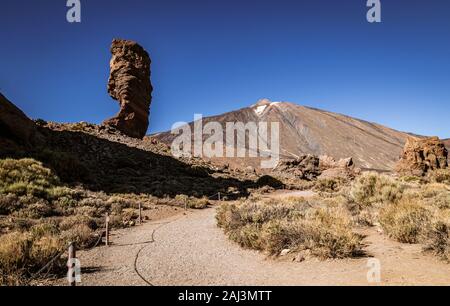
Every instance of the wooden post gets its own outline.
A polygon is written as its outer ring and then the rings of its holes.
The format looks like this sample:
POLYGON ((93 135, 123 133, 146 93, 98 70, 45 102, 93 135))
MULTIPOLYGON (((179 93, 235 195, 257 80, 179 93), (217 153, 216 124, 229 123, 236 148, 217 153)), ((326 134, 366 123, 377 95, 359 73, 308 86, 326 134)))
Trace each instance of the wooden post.
POLYGON ((221 200, 221 194, 219 191, 218 196, 219 203, 221 200))
POLYGON ((109 246, 109 226, 110 218, 108 214, 109 213, 106 213, 105 228, 106 226, 105 237, 105 245, 108 246, 109 246))
POLYGON ((186 212, 187 210, 187 206, 188 208, 187 201, 189 200, 185 199, 184 202, 184 208, 186 212))
POLYGON ((76 275, 75 264, 74 260, 76 259, 76 251, 75 246, 73 242, 72 241, 69 245, 68 254, 68 268, 70 273, 71 271, 71 275, 69 275, 70 286, 76 286, 76 275))
POLYGON ((138 221, 141 226, 142 223, 142 206, 140 202, 139 205, 139 217, 138 221))

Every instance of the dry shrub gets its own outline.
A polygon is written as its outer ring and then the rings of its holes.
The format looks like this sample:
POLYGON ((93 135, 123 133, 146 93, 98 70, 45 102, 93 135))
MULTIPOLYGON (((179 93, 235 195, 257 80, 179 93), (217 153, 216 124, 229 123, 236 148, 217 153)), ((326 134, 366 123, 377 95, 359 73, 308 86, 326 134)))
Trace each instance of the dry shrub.
POLYGON ((434 224, 432 229, 429 234, 429 241, 427 247, 428 250, 430 250, 438 256, 447 261, 450 261, 450 220, 448 221, 439 221, 434 224))
POLYGON ((405 198, 397 203, 393 203, 381 209, 380 214, 380 223, 387 235, 400 242, 407 243, 416 243, 423 242, 427 234, 431 227, 433 215, 432 211, 420 202, 415 201, 409 198, 405 198))
POLYGON ((21 208, 21 204, 18 196, 14 194, 9 194, 5 195, 0 195, 0 215, 7 215, 21 208))
POLYGON ((323 178, 325 179, 321 179, 317 180, 316 185, 315 183, 314 189, 318 191, 325 192, 333 193, 338 192, 345 183, 346 182, 342 179, 334 178, 323 178))
MULTIPOLYGON (((58 254, 61 252, 63 245, 60 239, 53 235, 49 234, 42 234, 34 236, 29 233, 13 232, 0 237, 0 285, 18 285, 25 284, 31 275, 46 264, 58 254)), ((60 261, 56 261, 55 265, 60 268, 63 263, 60 261)))
POLYGON ((209 204, 209 199, 206 197, 202 197, 204 198, 191 198, 188 202, 188 207, 194 209, 203 209, 208 207, 210 203, 209 204))
POLYGON ((96 239, 93 231, 90 227, 85 224, 77 224, 70 228, 66 230, 61 233, 61 238, 65 243, 66 245, 71 242, 75 243, 78 248, 83 249, 91 247, 95 243, 96 239))
POLYGON ((389 176, 379 174, 372 172, 367 172, 360 176, 356 180, 352 185, 350 192, 350 195, 355 202, 361 205, 368 206, 375 204, 386 203, 392 203, 397 201, 401 198, 405 188, 405 185, 399 183, 389 176))
POLYGON ((188 208, 197 209, 203 209, 208 207, 210 203, 209 204, 209 199, 206 197, 199 198, 191 197, 181 194, 182 195, 177 195, 174 200, 176 201, 178 205, 182 206, 186 205, 188 208))
POLYGON ((13 232, 2 236, 0 236, 0 271, 2 275, 7 274, 22 274, 26 267, 28 262, 30 249, 32 244, 32 238, 30 234, 17 232, 13 232))
POLYGON ((271 255, 279 254, 284 249, 304 250, 309 249, 313 255, 323 258, 342 258, 356 256, 361 253, 362 245, 362 237, 352 232, 352 224, 350 216, 338 207, 324 207, 320 204, 316 207, 304 199, 300 198, 296 200, 291 199, 287 201, 281 200, 276 201, 272 200, 255 203, 245 202, 238 204, 223 204, 218 208, 216 217, 219 226, 223 228, 230 238, 243 247, 265 251, 271 255))
POLYGON ((450 185, 450 168, 446 168, 448 169, 441 169, 433 171, 429 174, 429 177, 432 182, 445 184, 450 185))
POLYGON ((88 216, 82 215, 74 215, 76 216, 72 216, 64 218, 59 225, 59 229, 62 231, 66 231, 71 229, 79 225, 83 225, 87 227, 92 230, 96 230, 98 227, 98 225, 95 219, 88 216))

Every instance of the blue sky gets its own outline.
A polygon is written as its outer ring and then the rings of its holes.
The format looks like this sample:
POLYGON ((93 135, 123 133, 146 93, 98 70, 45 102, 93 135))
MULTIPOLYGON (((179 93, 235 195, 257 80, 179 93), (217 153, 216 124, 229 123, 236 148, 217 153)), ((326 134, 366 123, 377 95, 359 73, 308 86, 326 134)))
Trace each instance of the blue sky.
POLYGON ((118 104, 108 96, 106 88, 110 60, 109 46, 114 37, 136 40, 148 50, 152 59, 152 82, 155 88, 151 112, 149 132, 168 130, 175 121, 192 121, 194 113, 213 115, 247 106, 264 97, 276 101, 288 101, 341 113, 383 124, 396 129, 426 135, 450 136, 450 17, 450 2, 446 0, 382 0, 382 24, 369 24, 366 20, 366 0, 269 0, 82 0, 82 24, 67 24, 65 0, 3 0, 0 12, 0 91, 32 117, 65 122, 87 121, 98 123, 118 112, 118 104))

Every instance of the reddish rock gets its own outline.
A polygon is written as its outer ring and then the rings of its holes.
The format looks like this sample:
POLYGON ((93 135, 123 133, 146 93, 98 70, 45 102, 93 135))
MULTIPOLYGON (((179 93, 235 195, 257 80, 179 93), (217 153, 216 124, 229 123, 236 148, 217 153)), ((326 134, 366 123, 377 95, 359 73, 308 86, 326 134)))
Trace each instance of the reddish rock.
POLYGON ((139 45, 133 41, 115 39, 112 44, 111 48, 112 58, 110 64, 110 75, 108 85, 108 92, 113 99, 119 101, 120 105, 120 111, 116 116, 104 122, 104 125, 114 127, 126 135, 135 138, 143 138, 147 131, 149 123, 149 110, 152 98, 151 94, 153 89, 150 80, 150 67, 151 61, 148 53, 139 45))
POLYGON ((319 179, 345 178, 353 178, 361 172, 361 169, 355 167, 352 157, 341 159, 337 161, 333 158, 329 156, 320 156, 320 167, 322 171, 319 179))
POLYGON ((434 137, 423 139, 410 137, 408 138, 401 158, 397 165, 396 170, 400 173, 421 176, 425 175, 428 171, 447 168, 448 164, 447 160, 448 156, 448 152, 443 142, 438 137, 434 137))

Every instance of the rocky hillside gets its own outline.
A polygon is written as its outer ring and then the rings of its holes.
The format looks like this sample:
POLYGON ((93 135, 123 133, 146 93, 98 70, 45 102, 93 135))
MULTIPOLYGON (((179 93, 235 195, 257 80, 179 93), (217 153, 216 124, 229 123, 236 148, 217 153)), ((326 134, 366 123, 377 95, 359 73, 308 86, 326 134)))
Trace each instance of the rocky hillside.
MULTIPOLYGON (((406 140, 409 134, 391 129, 384 126, 343 115, 286 102, 271 102, 267 100, 262 100, 252 106, 217 116, 204 118, 204 124, 211 121, 218 121, 224 126, 226 122, 248 122, 255 121, 280 122, 281 158, 297 158, 303 154, 328 155, 338 160, 343 158, 352 157, 358 167, 381 170, 392 170, 399 158, 406 140)), ((250 159, 222 159, 221 161, 239 167, 250 165, 257 166, 260 162, 250 159)), ((175 136, 167 132, 152 136, 167 144, 171 143, 175 136)))

